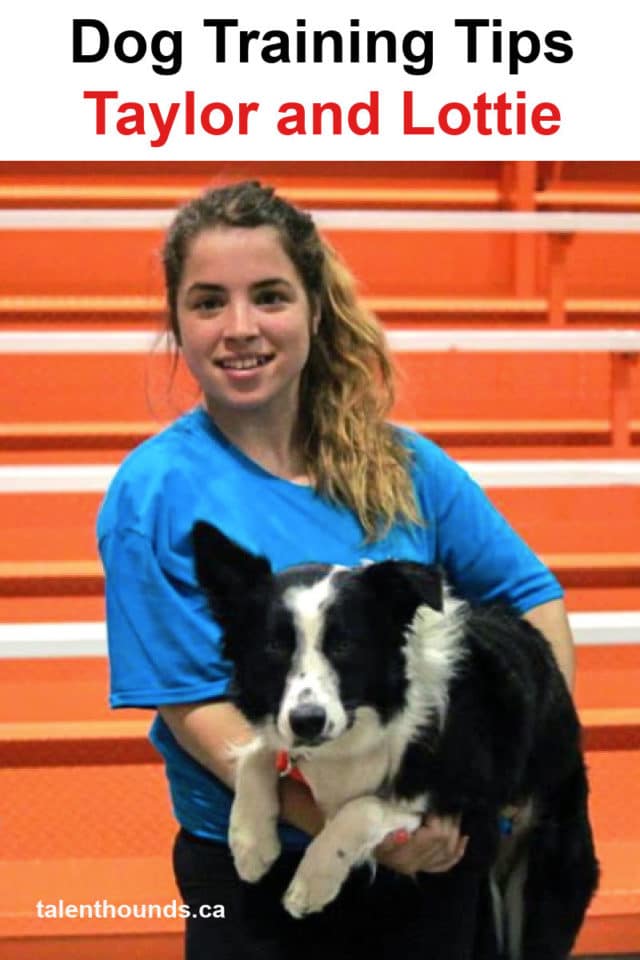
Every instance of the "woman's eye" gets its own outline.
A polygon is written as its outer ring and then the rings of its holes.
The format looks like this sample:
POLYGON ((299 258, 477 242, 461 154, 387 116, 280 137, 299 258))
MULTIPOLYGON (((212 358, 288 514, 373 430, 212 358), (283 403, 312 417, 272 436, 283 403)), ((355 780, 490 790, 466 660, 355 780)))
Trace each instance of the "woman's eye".
POLYGON ((219 298, 211 296, 213 297, 207 297, 200 300, 194 305, 194 309, 198 312, 205 313, 213 312, 219 309, 223 306, 223 301, 219 298))
POLYGON ((267 289, 259 292, 256 297, 256 304, 263 306, 276 306, 286 302, 287 299, 285 295, 282 291, 275 289, 267 289))

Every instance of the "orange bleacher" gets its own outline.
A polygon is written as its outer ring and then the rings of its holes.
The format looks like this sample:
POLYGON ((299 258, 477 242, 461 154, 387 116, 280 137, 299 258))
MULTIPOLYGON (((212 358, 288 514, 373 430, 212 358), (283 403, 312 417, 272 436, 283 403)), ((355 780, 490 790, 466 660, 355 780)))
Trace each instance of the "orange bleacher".
MULTIPOLYGON (((115 904, 144 903, 168 904, 176 897, 168 863, 173 832, 161 767, 146 739, 148 720, 141 710, 108 714, 104 705, 106 674, 104 660, 6 661, 1 683, 0 742, 1 767, 0 812, 7 836, 3 857, 0 937, 4 937, 3 957, 45 956, 52 937, 74 938, 74 957, 100 956, 96 941, 125 942, 129 935, 134 956, 144 956, 149 935, 160 939, 164 956, 179 957, 178 923, 169 918, 155 924, 97 921, 44 921, 34 916, 34 902, 92 903, 103 899, 115 904), (132 809, 129 790, 137 799, 132 809)), ((592 812, 603 872, 602 885, 580 939, 579 950, 590 953, 628 951, 638 943, 640 839, 635 832, 639 799, 640 710, 635 706, 640 678, 640 656, 632 646, 608 650, 580 649, 578 695, 585 732, 592 786, 592 812)))
MULTIPOLYGON (((0 820, 4 838, 0 864, 0 952, 9 959, 126 956, 180 957, 179 920, 45 921, 34 916, 34 901, 168 903, 177 896, 169 870, 173 827, 162 769, 145 736, 149 716, 141 711, 108 712, 106 664, 102 657, 3 660, 0 676, 0 820)), ((640 235, 570 235, 429 233, 337 230, 328 234, 358 275, 363 294, 390 328, 423 327, 638 327, 640 286, 636 278, 640 235)), ((536 163, 284 164, 0 164, 0 208, 165 208, 187 198, 206 184, 249 176, 274 183, 293 199, 315 209, 640 210, 640 164, 536 163)), ((637 458, 640 435, 640 365, 625 357, 623 387, 630 430, 625 448, 614 448, 611 418, 612 360, 605 354, 463 354, 403 354, 397 358, 402 377, 394 418, 417 426, 460 458, 637 458)), ((116 464, 130 448, 196 399, 182 371, 168 392, 169 361, 160 351, 153 355, 0 355, 0 469, 13 464, 116 464)), ((162 322, 159 230, 0 230, 0 330, 144 330, 162 322)), ((577 698, 585 730, 592 784, 592 809, 603 869, 603 882, 578 943, 578 953, 640 953, 640 635, 636 644, 579 648, 577 698)), ((640 610, 640 486, 488 490, 493 499, 564 581, 571 611, 640 610)), ((99 493, 11 493, 0 493, 0 624, 102 620, 102 577, 92 534, 99 493)))

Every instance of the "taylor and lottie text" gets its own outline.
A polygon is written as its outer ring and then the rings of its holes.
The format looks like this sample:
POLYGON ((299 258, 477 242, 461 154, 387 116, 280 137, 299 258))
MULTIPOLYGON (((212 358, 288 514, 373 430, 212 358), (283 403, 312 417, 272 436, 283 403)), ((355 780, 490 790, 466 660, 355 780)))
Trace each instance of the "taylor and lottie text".
MULTIPOLYGON (((201 133, 217 136, 232 133, 246 137, 251 131, 251 118, 259 112, 261 104, 256 101, 231 103, 219 101, 200 103, 195 90, 186 91, 181 99, 162 106, 158 101, 144 102, 120 99, 118 90, 86 90, 83 98, 94 102, 94 131, 96 135, 116 134, 124 136, 139 135, 150 137, 150 147, 163 147, 175 129, 189 136, 201 133)), ((401 130, 403 135, 432 136, 438 134, 457 136, 472 131, 482 136, 553 135, 560 129, 561 111, 555 103, 546 101, 529 106, 525 91, 517 91, 513 100, 504 91, 492 99, 486 92, 480 93, 470 106, 458 101, 447 102, 433 115, 416 118, 413 91, 403 91, 401 130)), ((380 91, 370 91, 366 99, 345 106, 332 101, 306 103, 287 101, 277 108, 276 132, 284 136, 301 135, 340 135, 346 131, 359 136, 380 134, 380 91)))

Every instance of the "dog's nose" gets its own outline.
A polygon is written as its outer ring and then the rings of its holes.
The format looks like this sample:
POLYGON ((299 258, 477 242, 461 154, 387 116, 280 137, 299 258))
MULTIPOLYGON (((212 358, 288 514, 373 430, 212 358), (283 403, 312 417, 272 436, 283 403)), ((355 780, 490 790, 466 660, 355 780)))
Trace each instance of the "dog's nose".
POLYGON ((289 721, 293 734, 303 740, 315 740, 322 732, 326 722, 326 711, 320 706, 313 704, 303 704, 291 710, 289 717, 289 721))

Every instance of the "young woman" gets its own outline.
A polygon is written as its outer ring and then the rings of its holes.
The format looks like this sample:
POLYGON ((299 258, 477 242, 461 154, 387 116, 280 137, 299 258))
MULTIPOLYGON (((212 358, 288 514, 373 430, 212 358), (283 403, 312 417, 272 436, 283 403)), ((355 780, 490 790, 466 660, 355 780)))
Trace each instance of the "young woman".
POLYGON ((454 822, 432 818, 401 846, 390 837, 379 849, 380 865, 374 883, 366 870, 354 874, 341 899, 319 915, 295 922, 278 903, 308 838, 321 828, 321 817, 304 785, 288 778, 281 785, 283 855, 264 880, 253 887, 237 879, 226 842, 234 775, 227 745, 247 740, 251 733, 227 697, 229 669, 219 653, 219 631, 196 584, 190 534, 195 520, 208 519, 249 550, 267 556, 276 570, 305 560, 351 565, 393 557, 442 564, 456 593, 475 601, 503 598, 548 636, 570 686, 572 682, 571 640, 558 583, 498 514, 471 478, 431 442, 385 422, 393 398, 391 369, 380 328, 356 300, 350 274, 318 234, 311 218, 259 184, 247 182, 207 192, 179 211, 166 237, 164 260, 171 331, 202 394, 202 404, 135 450, 122 464, 101 508, 97 530, 105 569, 112 705, 156 708, 151 740, 164 757, 179 831, 174 852, 175 878, 193 914, 187 922, 187 960, 260 957, 275 960, 303 952, 308 956, 354 957, 472 957, 478 888, 458 889, 455 869, 468 843, 454 822), (433 887, 433 909, 426 912, 413 876, 433 887), (206 917, 207 904, 223 903, 226 919, 206 917), (453 917, 442 905, 455 904, 453 917))

